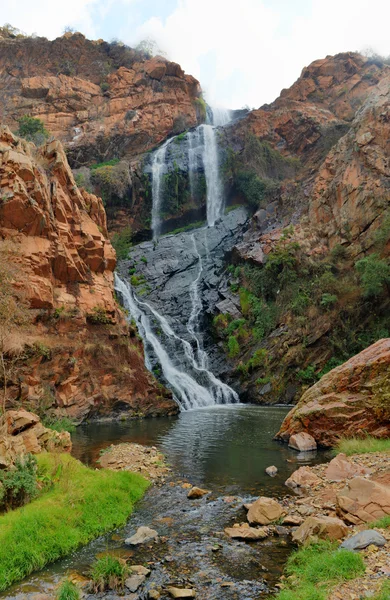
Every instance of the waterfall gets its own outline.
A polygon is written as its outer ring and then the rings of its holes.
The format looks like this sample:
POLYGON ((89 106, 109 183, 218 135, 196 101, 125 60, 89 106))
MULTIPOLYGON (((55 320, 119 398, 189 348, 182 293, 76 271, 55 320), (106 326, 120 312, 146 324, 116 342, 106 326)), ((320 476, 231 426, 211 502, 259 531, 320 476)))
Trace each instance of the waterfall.
POLYGON ((202 158, 203 162, 207 189, 207 222, 209 227, 214 226, 216 222, 220 219, 223 213, 223 199, 222 186, 219 171, 219 161, 218 148, 216 136, 216 129, 211 125, 200 125, 203 135, 202 158))
POLYGON ((194 340, 196 344, 198 361, 199 366, 204 369, 207 367, 208 358, 206 352, 202 349, 200 339, 196 332, 198 325, 199 315, 202 309, 202 302, 199 293, 199 283, 203 270, 203 265, 202 258, 197 247, 195 236, 192 233, 191 237, 196 255, 197 255, 199 268, 197 277, 193 281, 190 286, 191 310, 190 316, 187 324, 187 328, 191 336, 194 340))
POLYGON ((160 223, 161 219, 160 215, 162 198, 161 189, 162 178, 165 166, 166 151, 168 146, 174 138, 172 138, 165 141, 159 149, 153 154, 152 167, 152 223, 153 239, 156 240, 160 233, 160 223))
POLYGON ((195 175, 198 170, 198 160, 201 149, 203 144, 201 138, 200 132, 200 128, 198 127, 192 131, 188 132, 187 136, 188 144, 188 171, 191 195, 193 199, 195 196, 195 175))
POLYGON ((213 107, 211 108, 212 114, 212 124, 215 126, 224 126, 228 124, 231 120, 232 118, 232 113, 229 109, 213 107))
POLYGON ((165 318, 146 302, 137 299, 130 284, 123 280, 115 273, 115 289, 122 297, 124 306, 135 321, 144 343, 146 367, 151 369, 153 354, 161 366, 163 375, 175 398, 183 410, 222 404, 228 404, 240 401, 238 395, 228 386, 220 381, 208 370, 200 367, 195 359, 191 345, 185 340, 176 335, 165 318), (156 331, 160 331, 160 337, 155 333, 152 323, 153 321, 156 331), (159 339, 164 335, 164 345, 159 339), (175 365, 174 358, 179 362, 175 365))

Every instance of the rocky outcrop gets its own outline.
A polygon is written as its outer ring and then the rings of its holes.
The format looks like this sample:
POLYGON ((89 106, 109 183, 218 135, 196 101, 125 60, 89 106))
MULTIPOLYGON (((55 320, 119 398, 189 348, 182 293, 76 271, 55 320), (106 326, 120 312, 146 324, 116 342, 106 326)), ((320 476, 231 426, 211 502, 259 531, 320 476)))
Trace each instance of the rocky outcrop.
POLYGON ((390 515, 390 486, 384 485, 359 477, 354 477, 347 485, 337 496, 337 511, 346 522, 354 524, 369 523, 390 515))
POLYGON ((59 141, 53 141, 38 149, 32 144, 15 137, 6 126, 0 130, 0 172, 1 188, 0 217, 0 249, 4 263, 12 261, 15 291, 29 308, 29 324, 18 337, 18 344, 25 345, 24 360, 20 360, 9 389, 9 404, 26 403, 42 410, 55 409, 72 418, 81 419, 94 414, 124 411, 130 414, 156 414, 175 411, 175 405, 162 387, 157 385, 144 366, 142 345, 133 330, 129 329, 114 299, 113 272, 116 262, 115 252, 107 238, 105 213, 101 199, 77 188, 63 149, 59 141))
POLYGON ((14 464, 16 459, 29 454, 37 454, 43 451, 56 452, 70 452, 72 447, 70 436, 68 432, 58 432, 43 426, 38 416, 22 409, 14 411, 8 411, 0 418, 0 469, 7 468, 14 464))
POLYGON ((299 402, 289 413, 283 422, 276 438, 286 441, 294 434, 303 431, 312 435, 320 446, 333 446, 341 436, 365 435, 369 434, 379 438, 390 436, 390 339, 382 339, 322 377, 320 381, 305 392, 299 402))
POLYGON ((63 142, 73 165, 89 164, 127 155, 135 156, 155 146, 172 132, 179 132, 197 124, 201 117, 197 100, 200 94, 200 86, 196 79, 184 73, 180 66, 160 56, 149 58, 144 54, 118 43, 107 43, 102 40, 89 41, 80 33, 68 33, 52 41, 42 38, 0 38, 0 81, 3 92, 0 102, 0 111, 6 124, 16 130, 18 118, 28 114, 41 119, 51 134, 63 142))

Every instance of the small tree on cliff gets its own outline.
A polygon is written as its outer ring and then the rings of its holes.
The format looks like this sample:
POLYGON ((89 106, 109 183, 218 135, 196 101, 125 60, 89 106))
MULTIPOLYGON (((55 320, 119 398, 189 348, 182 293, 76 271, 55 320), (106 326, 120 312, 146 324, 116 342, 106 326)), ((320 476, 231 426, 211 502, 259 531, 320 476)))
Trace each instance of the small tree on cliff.
POLYGON ((18 120, 19 128, 17 134, 25 139, 34 143, 38 146, 43 144, 47 139, 49 137, 49 133, 46 129, 43 122, 40 119, 25 115, 18 120))
POLYGON ((27 322, 28 316, 27 306, 21 293, 17 294, 12 284, 16 279, 18 275, 18 269, 12 262, 12 256, 15 253, 8 247, 3 246, 0 250, 0 381, 2 381, 2 391, 1 406, 3 414, 5 412, 7 399, 7 386, 10 379, 14 373, 17 361, 21 353, 20 345, 13 347, 12 341, 20 328, 27 322))

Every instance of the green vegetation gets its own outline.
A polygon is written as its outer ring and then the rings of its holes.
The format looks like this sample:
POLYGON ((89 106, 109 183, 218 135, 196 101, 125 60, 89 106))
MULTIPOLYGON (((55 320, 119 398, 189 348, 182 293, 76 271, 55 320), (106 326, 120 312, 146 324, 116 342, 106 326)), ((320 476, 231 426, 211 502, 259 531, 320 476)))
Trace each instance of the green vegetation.
POLYGON ((74 432, 76 430, 76 426, 74 422, 70 418, 66 417, 58 417, 55 415, 42 415, 42 422, 44 426, 58 432, 66 431, 70 433, 74 432))
POLYGON ((88 322, 97 325, 101 324, 105 325, 113 323, 112 319, 103 306, 95 306, 90 313, 88 313, 86 318, 88 322))
POLYGON ((227 344, 228 344, 228 349, 229 357, 232 358, 236 357, 239 354, 240 348, 237 338, 235 336, 231 335, 232 336, 229 336, 227 344))
POLYGON ((197 221, 199 222, 192 223, 182 227, 176 229, 171 231, 164 235, 175 235, 179 233, 181 233, 192 230, 193 229, 199 228, 205 225, 205 221, 197 221))
POLYGON ((336 454, 341 452, 349 456, 355 454, 362 454, 376 452, 390 452, 390 438, 378 439, 371 436, 368 436, 359 438, 355 437, 347 438, 341 438, 338 443, 335 449, 336 454))
POLYGON ((383 292, 385 287, 390 284, 390 265, 387 260, 380 258, 378 254, 374 253, 360 260, 356 264, 356 269, 360 276, 364 294, 365 297, 377 297, 383 292))
POLYGON ((78 588, 73 582, 66 578, 60 585, 56 595, 56 600, 80 600, 81 596, 78 588))
POLYGON ((131 227, 127 226, 119 233, 115 233, 111 240, 112 245, 116 252, 118 260, 123 260, 128 257, 129 251, 132 245, 132 235, 133 235, 131 227))
POLYGON ((287 577, 287 587, 278 594, 278 600, 326 600, 330 587, 338 582, 353 579, 364 573, 365 569, 363 560, 360 555, 344 549, 339 550, 336 545, 325 541, 309 545, 295 552, 289 557, 286 569, 287 577))
POLYGON ((201 97, 194 99, 194 103, 197 115, 198 122, 204 123, 206 121, 207 117, 207 106, 205 100, 201 97))
POLYGON ((21 509, 17 509, 0 516, 0 590, 4 590, 13 583, 52 562, 72 552, 105 532, 124 524, 132 511, 135 503, 143 495, 149 483, 139 475, 127 471, 117 472, 105 470, 91 470, 69 455, 49 454, 40 454, 38 458, 38 476, 50 482, 50 489, 21 509))
POLYGON ((93 588, 95 593, 103 592, 107 590, 119 590, 123 589, 125 580, 129 572, 126 564, 113 555, 107 554, 96 561, 91 570, 91 578, 93 582, 93 588))
POLYGON ((381 591, 376 595, 372 597, 372 600, 390 600, 390 583, 389 581, 385 581, 382 585, 381 591))
POLYGON ((7 511, 24 505, 37 495, 38 491, 37 478, 37 463, 35 457, 30 454, 25 457, 21 457, 17 459, 14 466, 6 470, 0 470, 0 511, 7 511))
POLYGON ((91 183, 95 186, 98 193, 101 197, 105 206, 114 206, 126 205, 129 200, 129 192, 131 185, 129 166, 128 161, 116 159, 112 159, 103 163, 96 164, 91 166, 90 177, 91 183))
POLYGON ((49 132, 45 128, 44 123, 40 119, 25 115, 18 120, 19 127, 16 134, 33 143, 38 146, 41 145, 46 141, 49 136, 49 132))
POLYGON ((390 527, 390 515, 387 515, 378 520, 373 522, 369 524, 370 528, 374 528, 385 529, 390 527))

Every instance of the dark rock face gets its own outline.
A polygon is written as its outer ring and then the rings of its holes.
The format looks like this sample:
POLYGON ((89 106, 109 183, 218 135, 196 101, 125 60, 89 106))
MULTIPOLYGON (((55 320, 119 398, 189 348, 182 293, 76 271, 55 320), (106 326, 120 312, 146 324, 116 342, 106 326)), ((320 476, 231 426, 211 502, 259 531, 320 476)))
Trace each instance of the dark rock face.
POLYGON ((118 269, 121 277, 131 282, 137 296, 151 306, 161 315, 165 317, 176 334, 189 342, 197 350, 196 336, 200 345, 208 355, 208 368, 216 375, 221 375, 226 369, 226 361, 207 332, 207 321, 215 312, 215 306, 220 302, 229 299, 229 290, 224 288, 223 275, 226 255, 241 238, 249 217, 245 208, 239 208, 226 215, 212 228, 206 227, 179 234, 163 236, 155 243, 151 241, 142 243, 131 250, 129 259, 121 262, 118 269))

